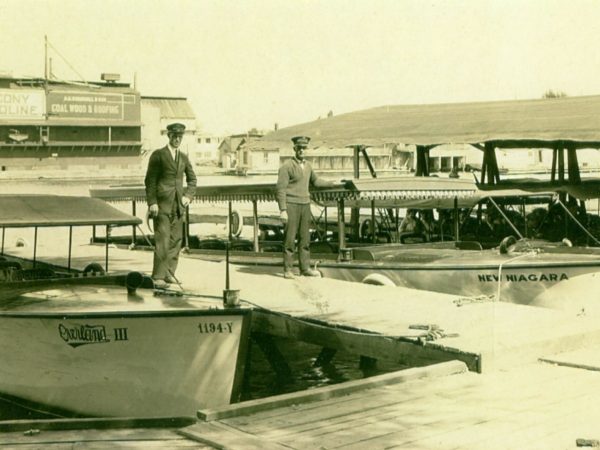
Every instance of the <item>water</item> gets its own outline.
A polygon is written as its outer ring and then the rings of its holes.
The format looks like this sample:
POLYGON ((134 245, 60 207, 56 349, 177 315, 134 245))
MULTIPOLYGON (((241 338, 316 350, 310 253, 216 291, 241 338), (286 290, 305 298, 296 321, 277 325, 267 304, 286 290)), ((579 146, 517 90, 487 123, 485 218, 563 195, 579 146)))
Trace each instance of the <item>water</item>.
MULTIPOLYGON (((273 340, 281 353, 285 355, 286 361, 290 369, 290 375, 285 377, 278 376, 272 368, 258 345, 252 343, 250 347, 250 368, 247 373, 247 377, 240 399, 244 401, 315 388, 363 378, 405 368, 401 365, 378 361, 376 367, 365 369, 359 368, 359 356, 343 352, 337 352, 331 363, 316 367, 315 362, 321 348, 313 345, 282 338, 273 340)), ((67 413, 53 410, 42 405, 38 405, 16 398, 0 395, 0 420, 24 420, 47 419, 62 417, 73 417, 67 413)))
MULTIPOLYGON (((375 368, 361 369, 359 365, 359 356, 338 351, 330 363, 320 366, 315 365, 321 347, 285 339, 276 339, 275 343, 285 357, 291 373, 284 377, 276 375, 259 346, 255 342, 250 345, 250 366, 241 396, 243 401, 303 390, 362 378, 403 368, 401 365, 379 362, 375 368)), ((42 179, 44 180, 0 180, 0 194, 47 194, 88 196, 90 187, 105 187, 112 182, 108 180, 68 181, 42 179)), ((29 404, 21 400, 0 395, 0 420, 32 419, 51 418, 57 417, 56 412, 51 412, 39 405, 29 404)), ((46 245, 47 238, 62 247, 62 243, 56 241, 56 236, 51 229, 39 229, 39 245, 46 245)), ((27 237, 30 230, 16 229, 6 231, 7 242, 12 242, 18 235, 27 237)), ((198 180, 203 183, 216 182, 221 183, 239 180, 234 177, 203 177, 198 180)), ((74 232, 81 239, 89 239, 91 233, 87 227, 81 227, 74 232)), ((123 211, 130 212, 130 206, 127 202, 114 205, 123 211)), ((140 178, 130 180, 118 180, 118 183, 141 183, 140 178)), ((138 210, 138 215, 144 214, 138 210)))

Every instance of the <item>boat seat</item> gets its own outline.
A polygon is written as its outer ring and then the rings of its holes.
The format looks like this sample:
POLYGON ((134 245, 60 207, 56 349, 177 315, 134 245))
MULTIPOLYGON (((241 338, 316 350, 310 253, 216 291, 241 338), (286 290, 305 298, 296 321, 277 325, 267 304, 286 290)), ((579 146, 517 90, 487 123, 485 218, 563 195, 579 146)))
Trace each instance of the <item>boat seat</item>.
POLYGON ((44 279, 56 277, 56 273, 53 270, 45 268, 37 268, 33 269, 22 270, 22 274, 23 280, 31 280, 44 279))
POLYGON ((22 270, 22 266, 19 262, 15 261, 0 260, 0 269, 9 268, 14 268, 18 270, 22 270))

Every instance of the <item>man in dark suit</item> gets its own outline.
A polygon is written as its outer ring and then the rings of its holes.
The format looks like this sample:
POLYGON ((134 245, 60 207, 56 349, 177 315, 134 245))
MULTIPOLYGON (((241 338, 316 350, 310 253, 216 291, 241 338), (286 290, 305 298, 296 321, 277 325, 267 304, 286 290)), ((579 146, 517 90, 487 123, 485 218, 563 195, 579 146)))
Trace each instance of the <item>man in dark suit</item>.
POLYGON ((162 287, 177 281, 174 276, 182 243, 183 229, 183 224, 186 208, 193 198, 196 185, 196 177, 191 164, 187 155, 179 150, 185 131, 185 125, 178 123, 174 123, 167 126, 167 135, 170 141, 165 147, 154 151, 150 158, 145 178, 146 197, 149 208, 149 214, 154 221, 155 246, 152 277, 157 287, 162 287), (185 173, 186 187, 183 186, 183 177, 185 173))

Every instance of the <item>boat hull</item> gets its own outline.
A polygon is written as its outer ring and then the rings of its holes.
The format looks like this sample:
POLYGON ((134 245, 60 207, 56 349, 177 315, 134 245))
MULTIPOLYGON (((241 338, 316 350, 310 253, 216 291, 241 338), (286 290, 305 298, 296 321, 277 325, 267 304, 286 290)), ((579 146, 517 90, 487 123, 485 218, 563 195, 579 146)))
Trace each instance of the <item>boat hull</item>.
POLYGON ((0 335, 2 364, 0 368, 0 392, 78 414, 89 416, 134 416, 138 417, 194 415, 198 409, 226 405, 237 395, 242 375, 239 362, 243 361, 249 325, 248 311, 230 312, 226 310, 190 310, 186 311, 161 311, 94 313, 4 313, 0 315, 0 335))
MULTIPOLYGON (((405 287, 463 296, 497 295, 501 301, 523 304, 533 304, 538 296, 562 282, 584 274, 600 273, 600 248, 548 248, 542 251, 503 254, 496 250, 462 250, 441 246, 436 247, 405 245, 383 245, 374 247, 354 248, 354 259, 347 261, 320 259, 318 255, 313 255, 313 263, 324 277, 347 281, 405 287)), ((282 258, 255 254, 245 256, 237 254, 230 257, 230 263, 243 266, 254 273, 273 274, 282 272, 282 258)), ((215 253, 202 255, 198 252, 188 256, 212 260, 216 258, 215 253)))
POLYGON ((584 274, 600 272, 600 265, 580 265, 574 264, 552 265, 536 265, 504 266, 499 265, 466 267, 459 265, 450 265, 433 267, 411 266, 385 267, 365 264, 361 265, 353 264, 345 265, 339 264, 324 264, 318 267, 324 277, 356 282, 365 282, 373 284, 386 284, 422 290, 472 297, 483 295, 497 295, 499 300, 509 302, 523 304, 532 304, 539 295, 561 282, 584 274))

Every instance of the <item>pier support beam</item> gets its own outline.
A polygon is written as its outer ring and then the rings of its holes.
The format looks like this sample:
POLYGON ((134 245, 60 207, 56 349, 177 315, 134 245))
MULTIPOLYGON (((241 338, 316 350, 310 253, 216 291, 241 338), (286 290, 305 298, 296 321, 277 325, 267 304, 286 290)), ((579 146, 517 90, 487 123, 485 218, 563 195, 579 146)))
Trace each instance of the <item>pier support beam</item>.
POLYGON ((278 378, 283 379, 289 379, 291 376, 291 370, 285 358, 278 348, 271 335, 259 332, 252 332, 251 336, 253 341, 256 343, 263 353, 278 378))
POLYGON ((377 359, 366 356, 360 356, 359 364, 359 368, 364 372, 369 372, 375 370, 377 366, 377 359))
POLYGON ((321 351, 315 361, 313 366, 317 367, 321 367, 330 364, 338 350, 327 347, 323 347, 321 351))

